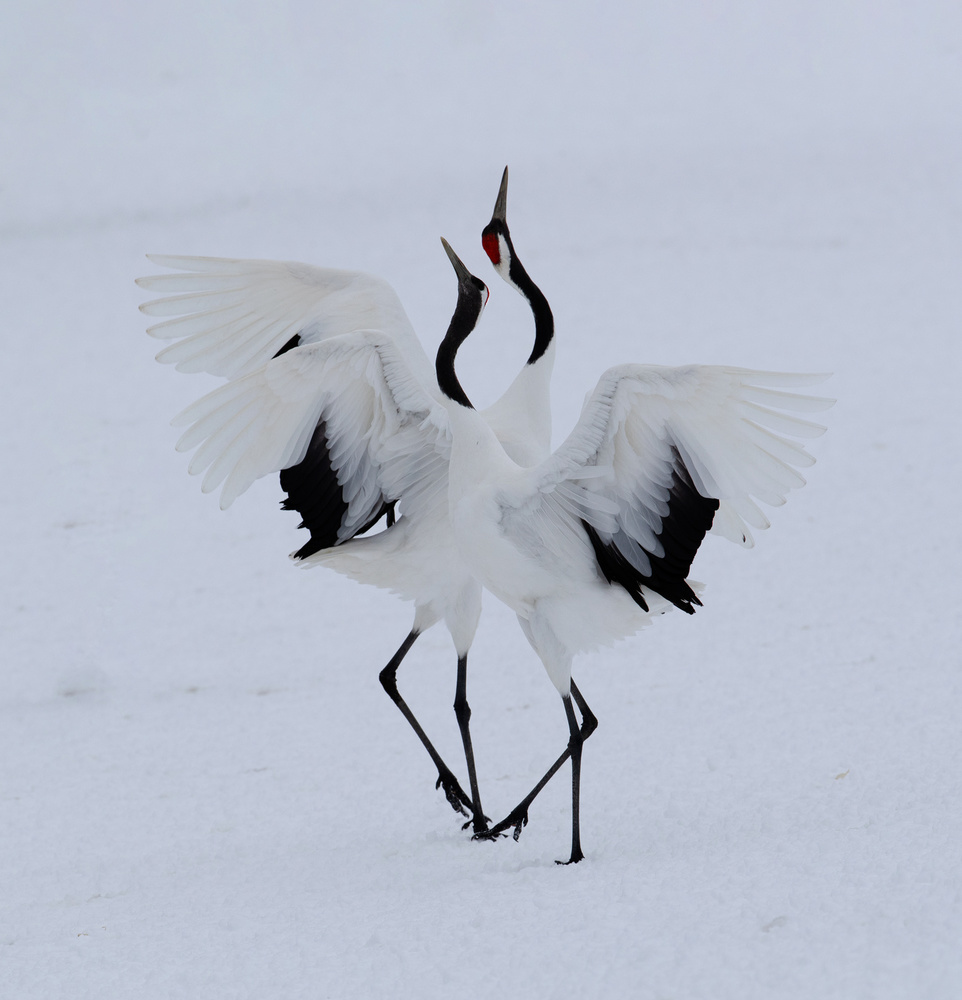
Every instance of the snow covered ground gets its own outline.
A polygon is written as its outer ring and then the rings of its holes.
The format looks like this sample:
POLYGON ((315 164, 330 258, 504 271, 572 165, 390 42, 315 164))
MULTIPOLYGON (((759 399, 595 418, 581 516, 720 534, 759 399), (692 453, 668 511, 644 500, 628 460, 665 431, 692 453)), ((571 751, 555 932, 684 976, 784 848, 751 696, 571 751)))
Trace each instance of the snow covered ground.
MULTIPOLYGON (((0 34, 0 311, 4 339, 0 733, 0 995, 6 998, 428 998, 499 993, 541 998, 956 998, 962 991, 962 701, 959 598, 962 270, 962 12, 950 2, 611 3, 113 3, 20 2, 3 12, 0 34), (277 512, 278 485, 262 481, 224 514, 186 473, 168 418, 215 383, 156 366, 133 279, 152 270, 146 251, 285 258, 375 271, 393 283, 430 352, 442 334, 457 292, 439 235, 492 285, 492 301, 460 367, 479 404, 494 398, 528 351, 531 325, 521 300, 494 277, 478 244, 505 162, 512 168, 509 215, 519 253, 554 305, 559 341, 554 396, 559 441, 603 368, 620 361, 729 363, 761 368, 834 371, 829 433, 812 447, 819 461, 751 553, 709 539, 694 566, 709 591, 697 616, 669 615, 641 636, 577 662, 575 673, 601 724, 584 751, 583 864, 557 868, 568 847, 568 772, 543 793, 519 842, 471 843, 438 791, 428 760, 376 679, 410 624, 410 607, 323 571, 298 572, 285 557, 298 542, 294 515, 277 512)), ((558 698, 509 614, 489 599, 472 660, 470 691, 482 793, 493 817, 511 807, 565 744, 566 726, 558 698)), ((401 688, 452 766, 459 763, 452 650, 441 630, 421 639, 400 673, 401 688)))

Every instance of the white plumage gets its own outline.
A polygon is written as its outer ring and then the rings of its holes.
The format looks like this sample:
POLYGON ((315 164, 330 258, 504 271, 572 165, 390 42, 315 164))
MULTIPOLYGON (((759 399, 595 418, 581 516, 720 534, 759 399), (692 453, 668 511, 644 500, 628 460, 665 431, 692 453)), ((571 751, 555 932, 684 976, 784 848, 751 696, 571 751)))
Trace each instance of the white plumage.
POLYGON ((825 378, 724 367, 621 365, 604 372, 568 439, 549 456, 548 386, 554 346, 550 309, 517 260, 503 214, 507 171, 482 244, 501 276, 529 299, 537 324, 532 358, 493 409, 479 414, 464 394, 453 367, 458 348, 474 328, 487 300, 487 290, 445 245, 460 280, 458 305, 433 372, 391 287, 368 275, 271 262, 152 257, 187 273, 140 279, 141 286, 175 294, 144 305, 145 313, 177 317, 150 329, 153 335, 178 340, 157 357, 188 371, 208 371, 229 381, 182 412, 175 422, 187 427, 177 447, 195 452, 189 468, 228 505, 262 475, 283 470, 308 524, 313 540, 294 556, 394 591, 416 603, 414 627, 380 678, 429 750, 452 806, 473 808, 475 833, 493 837, 513 826, 517 839, 535 795, 570 756, 572 763, 572 861, 581 860, 579 812, 581 745, 598 724, 570 675, 573 656, 631 634, 672 605, 692 614, 701 588, 686 579, 693 557, 709 529, 747 547, 769 523, 759 504, 776 506, 805 481, 797 470, 814 462, 801 443, 825 430, 801 415, 828 408, 833 401, 791 391, 825 378), (562 697, 569 728, 569 745, 527 797, 489 831, 480 804, 467 719, 465 660, 479 621, 482 584, 512 609, 562 697), (469 801, 392 685, 397 666, 419 633, 443 618, 459 657, 456 705, 473 790, 469 801), (395 502, 401 517, 379 534, 360 536, 395 502))
POLYGON ((233 380, 263 367, 294 336, 304 345, 365 329, 387 331, 409 356, 419 378, 431 381, 434 372, 392 287, 380 278, 359 272, 317 267, 295 262, 231 259, 150 254, 147 258, 159 266, 176 269, 182 273, 153 275, 136 281, 144 289, 164 293, 164 297, 142 304, 141 311, 150 316, 174 317, 147 328, 154 338, 176 341, 158 354, 156 359, 186 373, 205 372, 233 380))
MULTIPOLYGON (((326 565, 358 581, 385 588, 416 604, 412 630, 381 675, 382 682, 434 759, 449 802, 457 809, 471 808, 475 833, 486 829, 471 746, 466 688, 467 655, 478 627, 482 589, 459 556, 448 515, 449 422, 434 372, 394 290, 380 278, 357 272, 316 268, 301 263, 150 255, 151 261, 181 272, 138 279, 140 287, 166 295, 140 306, 147 315, 171 317, 147 330, 153 336, 176 341, 156 357, 186 372, 207 372, 229 380, 181 412, 172 422, 185 428, 176 448, 193 453, 189 473, 202 476, 203 492, 220 489, 220 507, 227 508, 258 478, 277 472, 313 538, 292 557, 309 566, 326 565), (472 789, 468 798, 396 690, 396 669, 418 635, 443 619, 459 656, 455 705, 472 789), (400 517, 384 531, 361 536, 395 502, 400 517)), ((485 416, 516 463, 529 464, 548 454, 550 435, 549 383, 553 358, 550 330, 538 361, 528 364, 485 416)), ((505 173, 496 209, 503 215, 507 178, 505 173)))
MULTIPOLYGON (((798 440, 819 436, 825 428, 797 415, 826 409, 833 401, 785 391, 822 381, 826 376, 783 374, 727 367, 622 365, 607 370, 587 399, 578 422, 564 443, 542 462, 524 469, 512 461, 463 392, 455 371, 455 356, 474 323, 453 323, 439 353, 438 376, 451 424, 449 504, 455 537, 466 562, 484 586, 515 611, 525 633, 563 699, 570 735, 568 748, 528 796, 488 836, 513 827, 518 837, 533 798, 569 755, 572 760, 572 863, 582 859, 579 824, 581 746, 597 723, 570 677, 573 656, 634 633, 671 604, 691 614, 700 600, 686 577, 695 553, 709 529, 748 547, 752 544, 751 530, 770 525, 758 504, 779 505, 805 481, 797 470, 814 462, 798 440), (571 699, 572 693, 583 716, 579 727, 571 699)), ((474 279, 448 247, 458 277, 461 299, 474 302, 478 316, 483 303, 474 279)), ((502 241, 493 253, 502 265, 511 243, 502 241)))
POLYGON ((635 569, 641 598, 654 610, 664 609, 666 600, 644 581, 653 576, 653 562, 670 558, 681 544, 689 562, 702 538, 680 541, 693 518, 678 509, 671 494, 673 477, 686 472, 699 498, 721 501, 708 529, 746 546, 753 544, 750 526, 762 530, 770 524, 755 501, 778 506, 805 481, 795 469, 813 464, 813 458, 787 434, 810 439, 825 429, 792 413, 825 409, 831 401, 777 389, 819 383, 825 376, 783 375, 737 368, 694 366, 681 368, 623 365, 604 372, 568 439, 543 463, 523 469, 512 464, 470 410, 455 411, 450 492, 456 535, 481 582, 530 624, 537 620, 539 635, 549 630, 558 638, 554 655, 543 654, 547 671, 563 696, 568 692, 571 656, 634 633, 651 617, 624 588, 612 588, 601 573, 585 525, 635 569))

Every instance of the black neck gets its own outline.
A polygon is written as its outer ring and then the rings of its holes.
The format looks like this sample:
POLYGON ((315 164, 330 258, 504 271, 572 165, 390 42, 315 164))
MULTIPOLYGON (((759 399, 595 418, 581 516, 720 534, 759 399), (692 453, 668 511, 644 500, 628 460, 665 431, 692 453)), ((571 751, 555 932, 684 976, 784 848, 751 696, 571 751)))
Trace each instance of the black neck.
POLYGON ((526 364, 534 364, 545 354, 554 337, 554 325, 553 316, 547 299, 528 274, 516 255, 510 235, 505 225, 503 232, 510 253, 509 274, 511 280, 528 301, 535 320, 535 340, 532 351, 526 364))
POLYGON ((479 317, 482 306, 481 296, 476 289, 466 289, 460 286, 457 306, 445 336, 439 347, 436 359, 436 372, 439 387, 446 397, 465 407, 473 409, 473 405, 467 396, 458 379, 455 369, 455 360, 460 347, 474 328, 479 317))
POLYGON ((526 288, 519 280, 514 279, 529 302, 535 321, 535 340, 532 351, 527 361, 529 365, 538 361, 546 352, 554 337, 554 325, 552 312, 545 296, 534 282, 530 280, 523 268, 513 260, 512 267, 512 277, 516 265, 530 285, 526 288))

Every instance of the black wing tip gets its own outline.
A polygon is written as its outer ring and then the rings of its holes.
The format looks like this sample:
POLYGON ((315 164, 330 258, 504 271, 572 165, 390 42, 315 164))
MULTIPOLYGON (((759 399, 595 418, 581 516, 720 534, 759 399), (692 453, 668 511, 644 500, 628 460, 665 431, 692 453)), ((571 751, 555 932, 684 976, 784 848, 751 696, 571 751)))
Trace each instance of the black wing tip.
POLYGON ((621 534, 622 543, 640 548, 650 568, 650 574, 643 573, 628 557, 614 538, 605 540, 588 524, 582 521, 591 541, 600 570, 609 583, 620 585, 644 611, 650 611, 641 588, 658 594, 685 613, 691 615, 703 604, 686 579, 695 555, 713 521, 720 502, 716 499, 702 496, 695 487, 677 449, 672 447, 672 481, 666 497, 669 507, 658 536, 664 554, 655 557, 627 535, 621 534))
POLYGON ((613 541, 605 541, 591 525, 582 520, 582 524, 586 531, 595 553, 599 569, 609 584, 621 586, 643 611, 651 612, 644 595, 644 589, 656 593, 687 614, 692 615, 702 603, 685 578, 659 572, 654 559, 648 552, 646 556, 654 570, 651 575, 645 575, 627 558, 613 541))
MULTIPOLYGON (((281 488, 287 495, 280 503, 281 510, 298 512, 302 519, 297 527, 309 529, 311 540, 291 555, 294 560, 302 560, 323 550, 338 545, 348 539, 341 536, 348 507, 337 471, 332 464, 328 445, 326 424, 323 418, 318 422, 304 457, 299 463, 281 471, 279 477, 281 488)), ((359 528, 351 533, 351 538, 370 530, 386 513, 393 518, 395 501, 389 501, 382 496, 376 503, 372 502, 368 520, 359 528)))
POLYGON ((299 346, 301 342, 300 335, 299 333, 291 337, 277 352, 272 358, 273 360, 281 356, 291 350, 299 346))
MULTIPOLYGON (((336 547, 349 539, 338 538, 339 519, 335 525, 333 518, 322 522, 317 520, 312 527, 306 518, 297 525, 298 529, 307 528, 311 533, 310 541, 290 555, 294 561, 302 561, 323 550, 336 547)), ((396 518, 395 509, 397 501, 388 501, 384 500, 379 508, 368 521, 350 537, 357 537, 369 531, 384 517, 386 521, 386 528, 393 527, 396 518)), ((288 497, 279 503, 282 510, 302 513, 288 497)), ((342 515, 346 505, 341 507, 342 515)))

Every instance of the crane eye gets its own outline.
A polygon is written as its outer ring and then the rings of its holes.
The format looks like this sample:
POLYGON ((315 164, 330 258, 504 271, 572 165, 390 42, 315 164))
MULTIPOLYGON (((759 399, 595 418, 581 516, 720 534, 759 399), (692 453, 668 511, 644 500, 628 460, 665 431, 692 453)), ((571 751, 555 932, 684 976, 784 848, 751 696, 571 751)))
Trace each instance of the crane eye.
POLYGON ((481 309, 486 305, 490 295, 490 291, 487 285, 475 276, 473 279, 476 287, 481 295, 482 300, 481 309))

